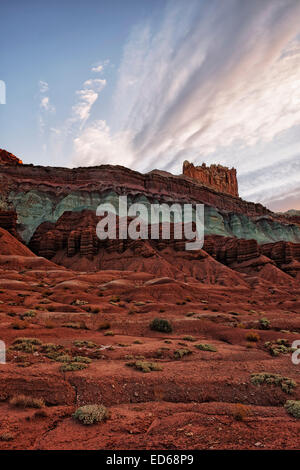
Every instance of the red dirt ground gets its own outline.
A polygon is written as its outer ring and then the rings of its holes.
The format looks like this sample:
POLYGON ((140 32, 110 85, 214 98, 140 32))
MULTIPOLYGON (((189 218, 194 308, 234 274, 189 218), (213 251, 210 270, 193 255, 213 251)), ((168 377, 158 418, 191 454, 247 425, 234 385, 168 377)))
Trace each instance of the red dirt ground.
MULTIPOLYGON (((36 256, 4 230, 0 230, 0 310, 1 340, 5 341, 7 349, 7 364, 0 365, 0 449, 299 449, 300 421, 287 414, 284 405, 288 399, 300 400, 300 367, 291 363, 291 353, 272 356, 264 342, 286 339, 289 344, 300 337, 300 283, 268 264, 263 274, 239 273, 228 269, 208 256, 198 262, 197 272, 210 272, 210 283, 196 281, 190 268, 187 278, 160 272, 142 272, 136 259, 133 271, 108 270, 90 273, 73 271, 36 256), (44 344, 52 343, 59 345, 62 354, 91 357, 92 361, 86 369, 70 372, 60 372, 61 363, 49 358, 41 346, 29 353, 12 349, 13 343, 19 337, 37 338, 44 344), (90 426, 81 425, 71 417, 75 409, 85 404, 103 404, 108 407, 110 415, 106 422, 90 426), (290 395, 273 385, 257 386, 251 383, 251 374, 258 372, 276 373, 292 379, 298 384, 290 395), (35 409, 14 407, 9 400, 18 393, 45 400, 42 414, 35 409), (160 364, 162 370, 144 373, 126 365, 129 361, 142 359, 160 364), (172 323, 173 333, 163 333, 150 330, 149 324, 156 317, 164 318, 172 323), (201 342, 215 347, 215 352, 199 350, 194 346, 201 342), (262 317, 269 320, 270 328, 262 331, 259 321, 262 317), (191 350, 190 354, 178 359, 174 352, 183 349, 191 350), (92 347, 74 345, 74 341, 91 341, 92 347), (257 334, 257 342, 249 341, 249 334, 257 334)), ((164 257, 175 271, 182 261, 172 262, 171 252, 164 257)))

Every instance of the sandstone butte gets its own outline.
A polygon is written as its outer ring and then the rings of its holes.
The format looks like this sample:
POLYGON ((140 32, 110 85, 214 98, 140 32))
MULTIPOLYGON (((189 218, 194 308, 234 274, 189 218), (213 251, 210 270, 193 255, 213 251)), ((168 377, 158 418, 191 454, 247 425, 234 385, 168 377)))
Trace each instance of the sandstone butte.
POLYGON ((216 165, 196 167, 185 161, 182 176, 157 170, 143 174, 118 166, 103 165, 98 167, 69 169, 26 165, 5 150, 0 150, 0 339, 5 342, 7 363, 0 366, 0 449, 299 449, 299 423, 283 405, 289 400, 300 401, 299 366, 291 362, 291 346, 300 336, 300 225, 298 211, 276 214, 263 206, 242 200, 238 195, 238 185, 235 170, 216 165), (184 249, 184 240, 112 240, 100 242, 95 233, 97 219, 95 211, 101 201, 116 202, 118 195, 127 195, 130 201, 189 202, 205 204, 206 235, 203 249, 189 252, 184 249), (109 416, 106 421, 90 426, 81 425, 71 416, 77 408, 87 404, 103 404, 109 409, 109 416), (166 331, 155 331, 149 326, 156 317, 166 320, 172 327, 166 331))

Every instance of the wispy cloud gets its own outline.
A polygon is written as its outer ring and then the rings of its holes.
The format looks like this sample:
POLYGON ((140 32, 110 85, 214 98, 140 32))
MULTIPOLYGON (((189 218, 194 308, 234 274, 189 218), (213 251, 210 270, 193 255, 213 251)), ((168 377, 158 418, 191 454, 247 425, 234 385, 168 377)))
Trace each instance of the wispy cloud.
POLYGON ((103 65, 100 65, 92 67, 92 70, 91 68, 92 72, 94 72, 99 73, 103 71, 103 65))
POLYGON ((101 62, 99 63, 93 66, 92 65, 91 71, 95 73, 101 73, 103 72, 105 67, 109 64, 109 60, 108 59, 101 62))
MULTIPOLYGON (((159 26, 148 23, 136 27, 125 47, 114 98, 114 111, 111 126, 115 132, 110 131, 106 123, 94 123, 76 137, 74 162, 78 161, 78 151, 85 149, 86 164, 99 164, 108 160, 110 150, 115 157, 115 143, 122 139, 123 145, 120 149, 119 164, 124 160, 134 168, 145 171, 158 167, 179 172, 184 157, 196 162, 213 160, 231 164, 232 160, 228 154, 231 149, 254 149, 258 145, 267 144, 286 131, 300 123, 300 51, 299 32, 300 2, 296 0, 253 0, 249 1, 231 0, 212 0, 202 2, 191 0, 189 2, 175 1, 170 2, 159 26), (96 149, 103 137, 105 128, 105 152, 96 149)), ((240 156, 236 156, 236 164, 244 173, 280 162, 280 153, 261 164, 255 156, 251 161, 242 161, 247 152, 243 151, 240 156)), ((89 96, 90 101, 86 100, 86 109, 93 98, 89 96)), ((82 116, 86 116, 86 111, 81 109, 82 116)))
POLYGON ((39 83, 39 89, 40 93, 45 93, 49 90, 49 86, 47 82, 40 80, 39 83))
POLYGON ((55 111, 55 106, 50 102, 50 98, 48 94, 49 90, 49 86, 47 82, 40 80, 38 84, 39 88, 39 107, 38 120, 40 132, 43 134, 45 130, 46 125, 47 115, 49 113, 54 113, 55 111))
POLYGON ((40 106, 43 110, 48 111, 54 111, 55 109, 55 107, 51 104, 50 103, 50 98, 47 96, 41 98, 40 106))
POLYGON ((95 121, 89 126, 85 128, 79 136, 74 139, 74 148, 73 165, 76 166, 84 164, 85 166, 89 166, 99 164, 117 164, 129 167, 132 165, 133 153, 131 146, 131 134, 125 131, 113 134, 105 121, 99 120, 100 121, 95 121))
POLYGON ((72 108, 72 117, 70 122, 76 122, 80 121, 82 128, 85 123, 90 115, 91 109, 95 102, 97 101, 99 94, 106 85, 106 79, 87 79, 84 83, 81 89, 76 92, 76 94, 78 97, 78 101, 72 108))

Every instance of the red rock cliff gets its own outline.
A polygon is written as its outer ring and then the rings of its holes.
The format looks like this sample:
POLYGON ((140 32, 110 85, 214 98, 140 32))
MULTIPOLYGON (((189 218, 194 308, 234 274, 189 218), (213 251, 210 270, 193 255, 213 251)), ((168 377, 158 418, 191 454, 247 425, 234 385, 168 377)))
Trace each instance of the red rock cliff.
POLYGON ((191 163, 186 160, 183 164, 183 174, 192 178, 218 191, 238 197, 238 186, 236 173, 236 169, 232 168, 232 169, 227 168, 220 165, 211 165, 208 168, 204 162, 201 166, 195 166, 191 163))

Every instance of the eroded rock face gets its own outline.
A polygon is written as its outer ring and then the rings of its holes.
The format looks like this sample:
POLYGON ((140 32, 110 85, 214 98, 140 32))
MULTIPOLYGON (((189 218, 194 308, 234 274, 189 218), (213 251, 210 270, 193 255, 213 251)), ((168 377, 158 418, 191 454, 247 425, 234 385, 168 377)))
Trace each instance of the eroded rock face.
POLYGON ((209 236, 205 238, 204 250, 217 260, 222 263, 234 269, 241 267, 250 268, 262 267, 268 264, 275 266, 286 273, 297 279, 300 274, 300 244, 282 241, 278 242, 259 245, 256 240, 249 240, 217 236, 209 236))
POLYGON ((286 272, 294 277, 300 277, 300 244, 290 243, 291 242, 280 241, 280 242, 262 245, 261 250, 262 253, 275 261, 276 265, 286 272))
POLYGON ((208 168, 204 162, 201 166, 195 166, 191 163, 186 160, 183 164, 183 174, 192 178, 198 181, 206 186, 210 187, 220 192, 232 195, 238 197, 238 185, 236 173, 236 169, 224 167, 220 165, 211 165, 208 168))
POLYGON ((0 209, 16 211, 18 219, 18 232, 24 241, 28 244, 39 225, 46 223, 55 224, 66 211, 80 212, 84 210, 96 211, 99 204, 108 202, 117 207, 119 195, 126 195, 129 205, 134 202, 150 205, 152 203, 182 204, 187 203, 201 203, 205 205, 205 233, 256 240, 260 243, 266 243, 282 240, 294 242, 300 242, 300 224, 294 223, 289 217, 282 214, 275 214, 260 204, 245 201, 238 197, 222 192, 184 175, 173 175, 167 172, 153 171, 145 175, 120 166, 103 165, 96 167, 70 169, 45 167, 29 165, 0 165, 0 209))
POLYGON ((1 211, 0 209, 0 228, 2 228, 6 230, 11 233, 11 234, 17 238, 19 238, 17 232, 17 215, 15 211, 1 211))
POLYGON ((194 277, 208 283, 220 282, 223 286, 230 281, 242 285, 244 281, 240 278, 234 278, 235 271, 249 275, 269 276, 269 280, 284 283, 292 281, 291 277, 298 278, 300 271, 300 245, 286 242, 272 243, 260 246, 256 240, 212 235, 206 235, 203 250, 186 251, 185 246, 186 239, 174 239, 174 225, 170 229, 171 239, 163 239, 161 235, 161 225, 158 240, 150 239, 151 225, 148 226, 149 240, 118 239, 120 221, 117 218, 116 240, 99 240, 96 234, 96 227, 100 218, 92 211, 73 212, 69 211, 64 213, 56 223, 43 223, 36 231, 29 245, 30 249, 40 256, 47 258, 56 263, 75 270, 93 271, 111 269, 141 271, 141 270, 174 278, 194 277))

